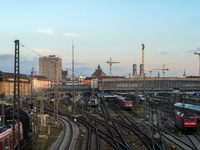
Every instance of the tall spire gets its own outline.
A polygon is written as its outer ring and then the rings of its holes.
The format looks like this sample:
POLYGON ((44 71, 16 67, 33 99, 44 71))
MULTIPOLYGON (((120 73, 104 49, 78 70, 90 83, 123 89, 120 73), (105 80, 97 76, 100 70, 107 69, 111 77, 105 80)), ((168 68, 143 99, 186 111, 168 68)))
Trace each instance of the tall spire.
POLYGON ((183 76, 186 76, 185 70, 184 68, 184 72, 183 76))

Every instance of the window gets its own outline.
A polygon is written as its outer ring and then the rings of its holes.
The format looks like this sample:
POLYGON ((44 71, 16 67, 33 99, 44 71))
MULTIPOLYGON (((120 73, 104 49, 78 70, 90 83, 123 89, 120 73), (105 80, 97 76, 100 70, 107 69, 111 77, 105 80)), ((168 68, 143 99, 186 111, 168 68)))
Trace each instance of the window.
POLYGON ((186 115, 185 117, 184 115, 184 120, 187 121, 191 120, 194 121, 195 120, 195 116, 193 115, 186 115))

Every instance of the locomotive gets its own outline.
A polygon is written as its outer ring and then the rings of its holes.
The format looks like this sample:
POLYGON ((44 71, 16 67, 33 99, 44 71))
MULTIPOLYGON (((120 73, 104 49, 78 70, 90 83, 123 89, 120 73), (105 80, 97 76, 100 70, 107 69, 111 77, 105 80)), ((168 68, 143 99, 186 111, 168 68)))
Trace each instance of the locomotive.
POLYGON ((127 100, 126 97, 118 96, 120 95, 115 95, 117 99, 116 101, 118 105, 119 104, 122 108, 127 109, 132 109, 133 105, 132 106, 132 101, 131 100, 127 100))
POLYGON ((176 103, 174 105, 174 111, 179 111, 183 110, 184 107, 184 110, 188 113, 195 113, 197 117, 198 118, 196 119, 200 121, 200 106, 190 104, 176 103))

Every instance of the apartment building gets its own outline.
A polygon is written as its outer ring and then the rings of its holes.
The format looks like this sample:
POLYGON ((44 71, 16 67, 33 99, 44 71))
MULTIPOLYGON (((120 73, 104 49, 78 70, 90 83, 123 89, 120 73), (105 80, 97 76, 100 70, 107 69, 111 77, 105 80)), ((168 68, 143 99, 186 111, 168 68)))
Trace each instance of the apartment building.
POLYGON ((41 76, 45 76, 50 79, 53 84, 55 81, 55 76, 56 78, 57 83, 61 83, 62 81, 62 59, 58 57, 55 55, 50 55, 48 56, 44 56, 46 57, 39 58, 39 75, 41 76))

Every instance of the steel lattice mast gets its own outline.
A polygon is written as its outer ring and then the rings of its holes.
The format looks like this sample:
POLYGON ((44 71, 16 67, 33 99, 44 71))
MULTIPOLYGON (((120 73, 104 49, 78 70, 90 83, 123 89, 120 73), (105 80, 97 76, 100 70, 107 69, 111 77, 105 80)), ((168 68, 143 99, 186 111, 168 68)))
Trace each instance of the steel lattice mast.
POLYGON ((142 45, 142 77, 143 79, 145 75, 144 74, 144 49, 145 47, 143 43, 142 45))
POLYGON ((43 93, 41 90, 41 94, 40 107, 40 119, 41 117, 40 122, 40 134, 42 134, 43 136, 44 132, 44 108, 43 97, 43 93))
POLYGON ((55 63, 54 78, 54 117, 55 127, 57 127, 58 121, 58 107, 57 94, 58 96, 57 87, 57 69, 56 64, 58 60, 56 60, 55 63))
POLYGON ((74 91, 75 93, 74 84, 74 41, 72 39, 72 78, 73 92, 73 98, 74 96, 74 91))
MULTIPOLYGON (((16 135, 15 134, 15 111, 16 109, 14 108, 17 108, 17 115, 18 129, 17 140, 20 141, 20 117, 19 113, 20 105, 20 97, 19 80, 19 73, 20 71, 19 66, 20 68, 19 61, 19 40, 15 40, 14 43, 15 41, 15 54, 14 71, 14 92, 13 109, 13 135, 16 135), (17 102, 17 106, 16 104, 17 102)), ((13 136, 12 141, 12 146, 13 144, 14 145, 15 141, 15 137, 13 136)), ((18 150, 20 149, 20 142, 19 143, 18 141, 18 150)), ((14 146, 13 147, 13 150, 14 150, 14 146)))
POLYGON ((199 78, 200 76, 200 53, 194 52, 194 54, 199 55, 199 78))

